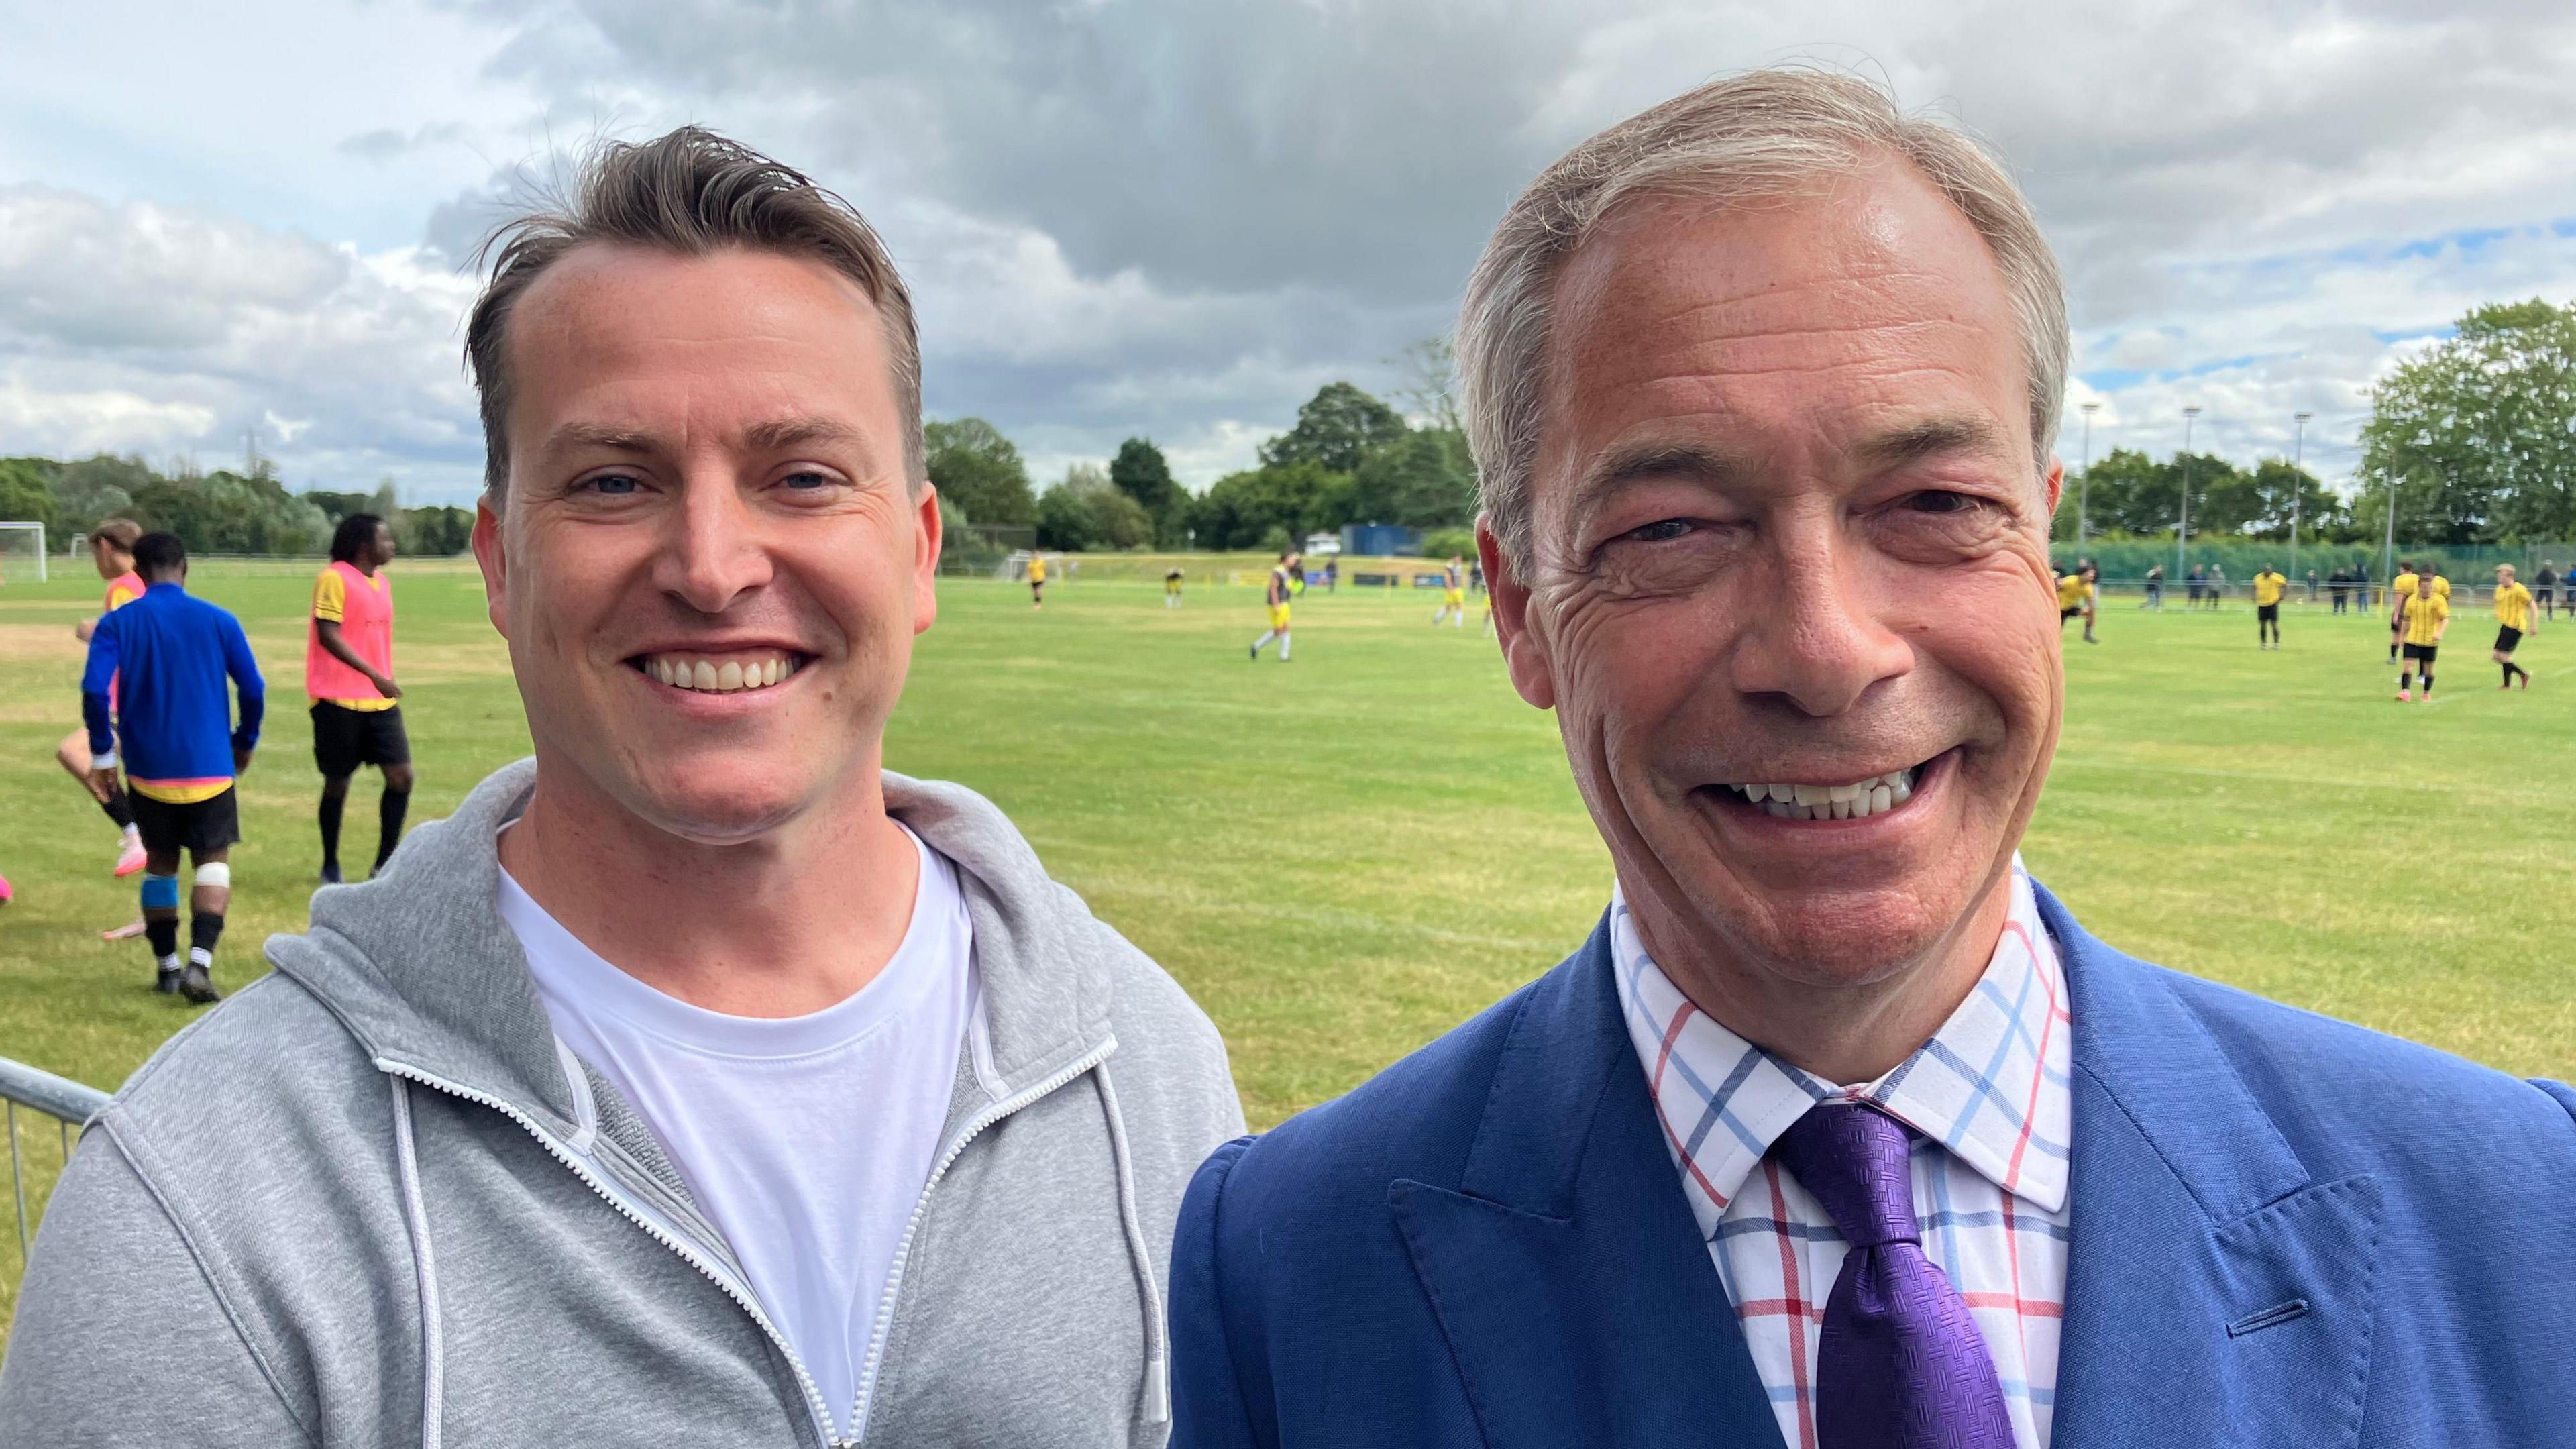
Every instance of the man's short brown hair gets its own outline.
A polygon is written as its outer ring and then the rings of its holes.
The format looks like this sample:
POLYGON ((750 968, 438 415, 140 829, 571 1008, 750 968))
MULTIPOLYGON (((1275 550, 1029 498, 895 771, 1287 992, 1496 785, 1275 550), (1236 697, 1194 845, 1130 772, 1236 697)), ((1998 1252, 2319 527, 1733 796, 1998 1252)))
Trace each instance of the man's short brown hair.
POLYGON ((571 204, 537 209, 498 226, 477 254, 492 263, 489 278, 470 315, 464 349, 478 389, 487 450, 486 490, 495 501, 506 495, 509 464, 507 420, 514 389, 506 346, 507 322, 517 300, 546 269, 578 246, 595 243, 650 247, 694 258, 731 246, 811 258, 849 278, 870 298, 883 320, 892 382, 902 426, 904 475, 916 490, 925 480, 918 341, 910 297, 881 238, 854 206, 790 167, 702 127, 686 126, 644 143, 603 142, 585 160, 571 204))

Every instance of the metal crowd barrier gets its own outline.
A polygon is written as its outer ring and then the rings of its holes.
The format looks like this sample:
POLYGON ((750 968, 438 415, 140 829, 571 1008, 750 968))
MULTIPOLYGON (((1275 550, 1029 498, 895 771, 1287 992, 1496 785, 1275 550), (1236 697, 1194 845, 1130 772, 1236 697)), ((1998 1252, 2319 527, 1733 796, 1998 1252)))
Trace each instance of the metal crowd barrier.
POLYGON ((0 1057, 0 1100, 5 1100, 13 1195, 21 1268, 25 1265, 31 1237, 19 1119, 21 1107, 56 1120, 65 1164, 70 1160, 74 1128, 84 1125, 110 1101, 109 1094, 31 1066, 0 1057))

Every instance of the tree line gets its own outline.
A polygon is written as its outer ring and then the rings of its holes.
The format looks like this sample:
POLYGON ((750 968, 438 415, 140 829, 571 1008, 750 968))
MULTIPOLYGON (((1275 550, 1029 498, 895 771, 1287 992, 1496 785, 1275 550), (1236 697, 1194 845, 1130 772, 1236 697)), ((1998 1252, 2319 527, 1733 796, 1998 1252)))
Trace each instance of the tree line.
POLYGON ((58 550, 110 517, 130 517, 148 530, 174 533, 193 554, 323 555, 339 520, 356 512, 373 512, 393 524, 401 551, 418 556, 447 556, 467 551, 473 517, 469 510, 448 506, 400 507, 390 478, 370 492, 288 491, 266 458, 250 460, 241 471, 200 472, 183 464, 167 475, 136 456, 103 455, 68 461, 28 456, 0 458, 0 520, 43 522, 49 547, 58 550))
POLYGON ((2069 483, 2054 526, 2058 541, 2074 539, 2079 505, 2090 536, 2171 537, 2187 478, 2192 537, 2286 541, 2295 509, 2302 541, 2364 545, 2380 543, 2392 533, 2401 544, 2458 546, 2576 541, 2576 304, 2562 307, 2536 299, 2478 307, 2457 320, 2451 334, 2395 368, 2372 392, 2373 413, 2360 431, 2360 456, 2350 494, 2337 494, 2284 458, 2264 458, 2248 469, 2212 454, 2178 454, 2163 460, 2118 448, 2069 483))
POLYGON ((1326 384, 1299 409, 1294 426, 1259 445, 1257 466, 1225 475, 1195 495, 1174 480, 1163 452, 1146 437, 1127 438, 1106 468, 1081 462, 1042 494, 1035 491, 1018 448, 991 423, 976 417, 928 423, 925 432, 927 471, 953 513, 969 523, 1032 528, 1038 547, 1063 550, 1161 549, 1283 549, 1310 533, 1337 530, 1348 523, 1394 523, 1426 530, 1426 548, 1453 552, 1474 516, 1476 489, 1472 459, 1448 398, 1446 346, 1425 342, 1409 353, 1421 381, 1408 400, 1422 421, 1410 421, 1394 405, 1343 380, 1326 384))

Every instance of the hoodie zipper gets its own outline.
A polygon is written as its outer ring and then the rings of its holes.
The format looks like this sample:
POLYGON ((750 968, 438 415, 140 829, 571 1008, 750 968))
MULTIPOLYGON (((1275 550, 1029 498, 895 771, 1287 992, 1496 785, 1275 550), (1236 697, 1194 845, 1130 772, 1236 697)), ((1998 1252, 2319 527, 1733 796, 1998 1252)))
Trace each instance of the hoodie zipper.
MULTIPOLYGON (((617 1194, 581 1159, 559 1143, 527 1114, 495 1096, 449 1082, 402 1063, 378 1057, 379 1069, 459 1099, 498 1111, 530 1134, 547 1152, 626 1219, 699 1272, 750 1316, 793 1370, 820 1441, 829 1449, 855 1449, 858 1439, 837 1439, 831 1431, 829 1417, 813 1377, 750 1293, 742 1289, 678 1237, 617 1194)), ((980 1117, 968 1135, 986 1125, 980 1117)), ((911 1234, 908 1226, 903 1242, 908 1246, 911 1234)), ((940 1163, 942 1172, 955 1154, 940 1163)))
POLYGON ((1117 1048, 1113 1035, 1102 1040, 1101 1044, 1040 1082, 978 1112, 944 1150, 927 1179, 902 1233, 882 1297, 860 1377, 860 1402, 852 1407, 854 1426, 851 1447, 864 1444, 876 1397, 877 1377, 906 1270, 909 1254, 933 1193, 952 1164, 975 1138, 995 1123, 1058 1090, 1103 1063, 1117 1048))

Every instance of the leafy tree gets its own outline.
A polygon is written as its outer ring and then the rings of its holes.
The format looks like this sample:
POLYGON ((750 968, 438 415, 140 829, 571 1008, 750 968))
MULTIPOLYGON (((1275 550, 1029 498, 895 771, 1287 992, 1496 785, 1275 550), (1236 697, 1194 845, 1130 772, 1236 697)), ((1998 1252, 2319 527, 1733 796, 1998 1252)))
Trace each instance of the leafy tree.
POLYGON ((133 516, 134 493, 157 477, 140 457, 99 456, 62 465, 34 459, 54 471, 50 483, 61 508, 61 526, 67 531, 86 531, 110 516, 133 516))
POLYGON ((395 518, 398 546, 404 554, 428 557, 445 557, 465 553, 469 548, 474 515, 471 510, 453 506, 426 506, 399 510, 395 518))
POLYGON ((1343 380, 1327 384, 1300 409, 1295 426, 1288 432, 1274 437, 1260 447, 1259 458, 1267 468, 1312 463, 1332 473, 1354 473, 1370 450, 1404 436, 1407 427, 1402 417, 1388 404, 1343 380))
POLYGON ((1421 554, 1425 558, 1444 559, 1454 555, 1473 561, 1477 552, 1473 530, 1464 528, 1448 528, 1428 531, 1422 535, 1419 546, 1421 554))
POLYGON ((57 547, 62 511, 57 498, 32 459, 0 459, 0 520, 19 522, 40 522, 46 526, 48 548, 57 547))
POLYGON ((1193 513, 1199 546, 1214 549, 1269 547, 1274 537, 1293 540, 1311 532, 1337 528, 1351 516, 1355 490, 1353 478, 1310 461, 1247 470, 1219 478, 1199 500, 1193 513))
POLYGON ((1081 463, 1071 466, 1063 480, 1040 497, 1035 508, 1038 546, 1072 551, 1135 548, 1151 543, 1154 533, 1153 521, 1134 498, 1111 483, 1097 464, 1081 463))
POLYGON ((320 552, 327 542, 330 525, 319 506, 288 494, 273 476, 216 471, 200 479, 154 479, 135 490, 132 515, 149 527, 174 532, 194 554, 288 554, 320 552))
POLYGON ((1037 509, 1024 462, 1017 448, 989 422, 975 416, 927 424, 924 431, 926 469, 932 483, 971 523, 1026 527, 1036 519, 1037 509))
POLYGON ((2400 366, 2374 390, 2374 414, 2362 430, 2355 519, 2386 525, 2390 486, 2395 485, 2396 531, 2401 540, 2454 543, 2576 537, 2576 304, 2560 308, 2537 299, 2478 307, 2460 319, 2455 335, 2400 366))
POLYGON ((1147 438, 1133 436, 1123 442, 1107 470, 1108 480, 1121 492, 1133 500, 1153 522, 1155 540, 1167 546, 1178 543, 1187 524, 1184 516, 1189 497, 1173 478, 1163 452, 1147 438))
POLYGON ((1418 428, 1371 450, 1355 472, 1352 515, 1332 522, 1389 522, 1424 528, 1458 526, 1471 522, 1476 506, 1475 478, 1464 434, 1450 429, 1418 428))

